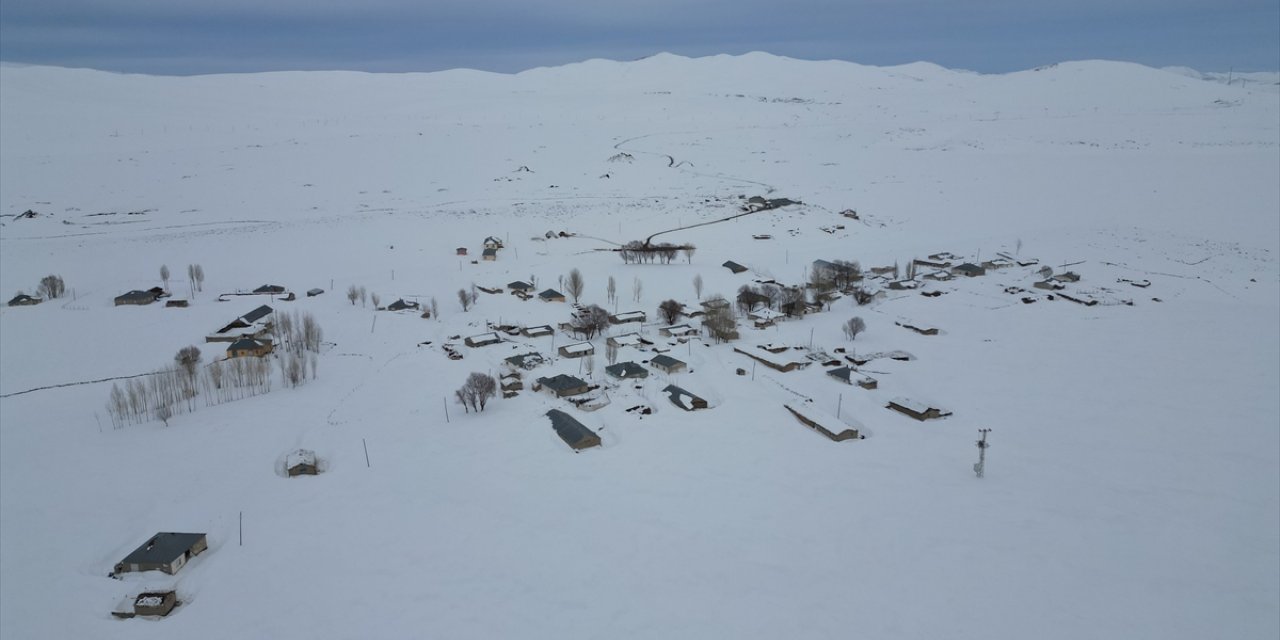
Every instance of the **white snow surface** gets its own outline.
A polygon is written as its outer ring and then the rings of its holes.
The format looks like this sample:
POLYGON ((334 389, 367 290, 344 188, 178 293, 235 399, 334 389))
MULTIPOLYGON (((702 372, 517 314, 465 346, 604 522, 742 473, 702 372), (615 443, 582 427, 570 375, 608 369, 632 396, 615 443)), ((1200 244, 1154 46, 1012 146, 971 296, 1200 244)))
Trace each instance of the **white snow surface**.
MULTIPOLYGON (((0 638, 724 638, 1183 639, 1280 637, 1280 92, 1257 77, 1231 84, 1119 62, 1081 61, 997 76, 958 72, 923 63, 884 68, 753 54, 689 59, 665 54, 629 63, 598 60, 505 76, 464 70, 419 75, 322 72, 166 77, 0 65, 0 286, 10 295, 58 273, 70 295, 29 307, 0 308, 0 638), (746 360, 729 345, 646 336, 689 364, 689 371, 620 385, 591 417, 605 445, 585 456, 568 451, 541 417, 554 407, 582 416, 568 401, 526 392, 467 414, 451 398, 470 371, 494 372, 514 352, 555 353, 564 337, 521 338, 450 361, 440 345, 498 324, 560 324, 571 307, 485 294, 465 313, 456 292, 522 278, 551 288, 574 267, 586 276, 582 303, 609 307, 605 281, 612 275, 624 309, 655 310, 663 300, 720 294, 730 298, 749 278, 718 266, 731 258, 782 284, 802 284, 814 258, 898 265, 946 249, 974 262, 1005 253, 1083 275, 1065 293, 1133 303, 1089 307, 1046 298, 1032 266, 924 286, 949 292, 933 299, 898 290, 863 308, 848 295, 829 310, 760 330, 741 323, 742 346, 763 342, 914 354, 911 362, 878 359, 863 368, 881 387, 868 392, 829 379, 823 368, 735 375, 746 360), (111 379, 163 368, 187 344, 220 358, 204 333, 246 309, 215 296, 265 283, 330 292, 272 306, 314 314, 325 334, 316 379, 289 389, 276 371, 271 393, 114 429, 105 408, 111 379), (110 607, 138 584, 106 577, 112 566, 154 531, 207 531, 210 548, 175 575, 185 604, 157 625, 113 620, 110 607), (698 247, 668 264, 624 264, 610 248, 654 233, 731 216, 753 195, 805 203, 655 237, 698 247), (811 399, 815 410, 859 417, 876 436, 846 447, 804 433, 783 405, 811 399), (352 285, 439 306, 439 318, 381 314, 342 295, 352 285), (113 307, 113 295, 158 284, 161 264, 190 308, 113 307), (286 482, 273 469, 282 450, 322 450, 329 472, 306 482, 286 482), (898 396, 936 398, 956 414, 944 421, 917 424, 882 408, 898 396), (711 400, 714 411, 680 412, 660 392, 673 381, 711 400), (505 242, 500 261, 474 263, 453 251, 491 233, 505 242), (893 326, 895 317, 927 317, 948 331, 928 338, 893 326), (985 479, 973 476, 978 428, 990 428, 985 479), (839 327, 856 314, 868 327, 850 344, 839 327), (185 265, 203 265, 204 291, 191 292, 185 265)), ((550 366, 599 382, 605 363, 582 358, 550 366)))

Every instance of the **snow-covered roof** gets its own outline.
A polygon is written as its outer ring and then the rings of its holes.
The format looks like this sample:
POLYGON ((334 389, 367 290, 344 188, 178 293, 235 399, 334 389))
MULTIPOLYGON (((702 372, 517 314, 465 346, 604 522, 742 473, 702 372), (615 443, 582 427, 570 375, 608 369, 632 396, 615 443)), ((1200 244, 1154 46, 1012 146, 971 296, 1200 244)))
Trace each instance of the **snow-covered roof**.
POLYGON ((590 353, 594 351, 593 345, 589 342, 583 342, 562 346, 561 349, 566 353, 590 353))
POLYGON ((847 431, 861 431, 865 428, 855 420, 839 418, 805 403, 797 402, 783 405, 789 410, 808 421, 820 427, 835 436, 839 436, 847 431))
POLYGON ((929 403, 918 401, 903 397, 895 397, 889 402, 916 413, 923 414, 932 409, 936 409, 944 414, 949 412, 941 407, 933 406, 929 403))
POLYGON ((618 346, 634 346, 642 344, 642 340, 638 333, 630 333, 611 337, 608 339, 618 346))
POLYGON ((687 324, 680 324, 667 327, 660 330, 674 336, 681 336, 699 333, 699 330, 687 324))
POLYGON ((286 457, 286 468, 292 468, 301 465, 310 465, 314 466, 316 463, 316 454, 312 450, 298 449, 290 453, 286 457))
POLYGON ((766 321, 770 321, 786 317, 786 315, 772 309, 767 308, 763 308, 752 312, 747 316, 752 319, 766 321))
POLYGON ((649 361, 652 365, 668 369, 674 366, 686 364, 682 361, 664 354, 656 356, 649 361))
POLYGON ((644 311, 633 311, 631 312, 627 312, 616 314, 612 317, 619 321, 637 320, 643 320, 647 317, 644 311))
POLYGON ((474 343, 487 342, 500 342, 501 338, 497 333, 489 332, 471 336, 467 339, 474 343))

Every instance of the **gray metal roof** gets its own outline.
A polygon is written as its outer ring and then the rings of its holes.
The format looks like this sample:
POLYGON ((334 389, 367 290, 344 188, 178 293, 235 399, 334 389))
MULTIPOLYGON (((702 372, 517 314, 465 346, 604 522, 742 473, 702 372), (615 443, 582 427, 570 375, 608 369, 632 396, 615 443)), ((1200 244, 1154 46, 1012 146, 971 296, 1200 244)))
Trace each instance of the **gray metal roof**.
POLYGON ((272 308, 266 305, 262 305, 241 317, 244 321, 251 324, 273 312, 272 308))
POLYGON ((156 298, 156 294, 150 291, 133 290, 116 297, 116 300, 136 300, 149 299, 153 300, 156 298))
POLYGON ((735 262, 731 261, 726 261, 722 266, 729 268, 732 272, 737 273, 747 270, 747 267, 735 262))
POLYGON ((696 400, 702 400, 705 404, 705 399, 700 398, 694 394, 675 385, 669 385, 663 389, 663 392, 668 394, 670 400, 679 407, 691 412, 694 408, 691 404, 687 405, 682 401, 683 397, 689 397, 691 401, 696 400))
POLYGON ((533 288, 532 284, 522 281, 512 281, 514 282, 508 283, 507 287, 514 290, 528 290, 533 288))
POLYGON ((664 354, 656 356, 650 360, 651 364, 668 368, 677 364, 685 364, 684 362, 664 354))
POLYGON ((550 418, 553 427, 557 433, 566 443, 573 445, 589 438, 596 439, 598 436, 567 413, 556 409, 548 410, 546 415, 550 418))
POLYGON ((587 386, 588 383, 574 376, 563 374, 559 374, 549 378, 539 378, 538 382, 542 385, 557 391, 587 386))
POLYGON ((847 382, 851 381, 852 370, 849 366, 845 366, 827 372, 827 374, 847 382))
POLYGON ((205 533, 184 533, 160 532, 151 538, 122 560, 122 564, 168 564, 185 553, 201 540, 205 538, 205 533))
POLYGON ((234 342, 228 347, 228 351, 231 351, 243 349, 256 349, 262 346, 262 343, 255 339, 249 338, 243 338, 234 342))
POLYGON ((563 297, 565 296, 561 293, 552 289, 548 289, 538 294, 542 298, 563 297))
POLYGON ((647 377, 648 371, 633 361, 628 361, 604 367, 606 372, 618 378, 647 377))

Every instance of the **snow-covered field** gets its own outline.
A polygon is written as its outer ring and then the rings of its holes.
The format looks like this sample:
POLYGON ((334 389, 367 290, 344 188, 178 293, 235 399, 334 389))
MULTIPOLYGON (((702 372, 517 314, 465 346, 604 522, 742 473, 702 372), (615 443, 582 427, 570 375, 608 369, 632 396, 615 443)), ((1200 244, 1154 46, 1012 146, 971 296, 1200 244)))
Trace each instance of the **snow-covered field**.
MULTIPOLYGON (((37 67, 0 66, 0 288, 6 298, 53 273, 66 279, 67 298, 0 310, 0 638, 405 638, 1277 638, 1280 618, 1280 91, 1263 76, 1231 87, 1210 77, 1096 60, 1003 75, 978 75, 922 64, 883 68, 752 55, 690 59, 664 55, 625 64, 599 60, 508 76, 460 70, 436 74, 284 73, 166 78, 37 67), (271 393, 115 429, 105 410, 112 383, 64 384, 143 374, 169 364, 180 347, 198 345, 209 363, 227 346, 202 339, 260 304, 313 313, 326 334, 315 380, 289 389, 275 372, 271 393), (846 296, 826 311, 758 330, 741 317, 739 342, 660 338, 657 304, 669 298, 694 304, 697 275, 705 297, 763 279, 802 285, 815 258, 888 266, 946 250, 975 261, 1005 253, 1041 263, 936 283, 858 307, 846 296), (526 389, 476 415, 451 400, 469 372, 502 373, 504 357, 578 341, 565 333, 469 349, 460 338, 490 331, 486 324, 559 325, 571 306, 485 293, 464 313, 456 291, 531 279, 552 289, 575 267, 586 276, 582 302, 649 314, 642 333, 690 369, 620 384, 606 377, 603 336, 593 363, 562 357, 525 374, 526 389), (733 351, 766 343, 799 346, 787 354, 908 351, 914 360, 876 359, 860 368, 880 385, 869 391, 832 380, 821 362, 783 374, 733 351), (107 577, 115 563, 157 531, 207 532, 209 548, 172 577, 156 572, 107 577), (756 194, 804 203, 654 238, 698 246, 671 264, 626 265, 608 248, 664 230, 730 216, 756 194), (589 413, 527 386, 535 377, 574 374, 607 386, 609 405, 589 413), (109 612, 125 595, 172 585, 182 604, 165 620, 115 620, 109 612), (834 443, 799 423, 783 405, 808 402, 824 420, 838 413, 868 437, 834 443), (557 437, 545 412, 562 408, 600 435, 604 445, 576 454, 557 437), (115 295, 159 285, 161 264, 173 271, 168 287, 191 307, 113 307, 115 295), (438 301, 439 319, 378 310, 345 299, 351 284, 393 300, 438 301), (1031 287, 1042 265, 1081 274, 1063 293, 1105 301, 1088 307, 1031 287), (920 423, 884 407, 899 396, 948 408, 951 417, 920 423), (316 451, 323 474, 282 478, 283 457, 300 448, 316 451), (298 292, 297 301, 216 297, 270 283, 298 292), (709 410, 681 411, 661 390, 672 382, 709 401, 709 410), (978 428, 992 428, 985 479, 974 477, 978 428), (495 262, 478 259, 486 235, 505 241, 495 262), (187 264, 204 267, 204 290, 191 296, 187 264), (840 325, 860 315, 868 329, 850 343, 840 325), (894 323, 937 326, 939 335, 921 336, 894 323), (719 265, 729 259, 750 267, 737 276, 719 265)), ((617 361, 647 362, 656 353, 623 346, 617 361)))

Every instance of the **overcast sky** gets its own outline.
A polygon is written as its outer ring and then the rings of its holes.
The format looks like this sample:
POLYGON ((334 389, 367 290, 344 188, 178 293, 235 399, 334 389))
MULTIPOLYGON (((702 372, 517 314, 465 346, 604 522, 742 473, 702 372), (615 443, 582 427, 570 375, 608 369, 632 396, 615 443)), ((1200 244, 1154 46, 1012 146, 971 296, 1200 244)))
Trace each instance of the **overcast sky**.
POLYGON ((506 72, 596 58, 633 59, 664 51, 690 56, 762 51, 804 59, 842 59, 871 65, 891 65, 923 60, 947 66, 997 74, 1055 62, 1096 58, 1132 61, 1156 67, 1180 65, 1208 71, 1280 69, 1280 0, 636 0, 625 3, 589 0, 0 0, 0 60, 158 74, 331 69, 378 71, 428 71, 460 67, 506 72))

